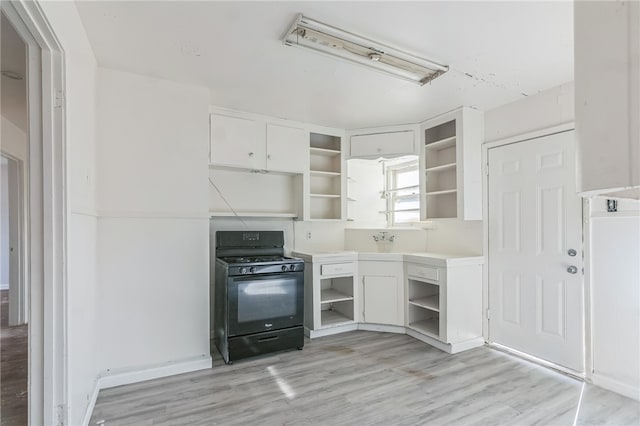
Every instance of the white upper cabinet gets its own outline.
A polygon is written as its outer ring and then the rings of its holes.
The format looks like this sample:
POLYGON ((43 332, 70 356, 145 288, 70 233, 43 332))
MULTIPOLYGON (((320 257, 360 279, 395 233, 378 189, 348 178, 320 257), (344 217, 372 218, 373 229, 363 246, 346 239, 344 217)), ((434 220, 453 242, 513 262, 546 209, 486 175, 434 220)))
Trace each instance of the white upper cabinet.
POLYGON ((267 124, 266 131, 266 148, 267 152, 266 167, 269 170, 302 173, 309 169, 308 156, 308 143, 309 135, 305 130, 301 129, 272 124, 267 124))
POLYGON ((273 124, 260 119, 227 116, 218 114, 211 114, 210 119, 211 134, 210 147, 210 163, 217 166, 232 167, 253 170, 264 170, 288 173, 302 173, 308 169, 308 132, 302 129, 273 124))
POLYGON ((639 65, 640 49, 640 4, 636 1, 606 1, 599 2, 577 1, 574 6, 575 92, 575 121, 578 155, 578 191, 586 195, 594 195, 632 187, 640 187, 640 69, 639 65))
POLYGON ((481 148, 483 129, 483 119, 481 111, 463 107, 424 122, 421 127, 422 139, 421 166, 421 216, 423 220, 442 219, 482 220, 482 167, 481 148))
POLYGON ((350 139, 350 158, 367 158, 392 157, 415 154, 415 132, 412 130, 401 131, 366 134, 360 134, 352 135, 350 139))
POLYGON ((210 164, 251 169, 266 169, 266 150, 264 128, 264 123, 254 120, 214 114, 210 115, 210 164))

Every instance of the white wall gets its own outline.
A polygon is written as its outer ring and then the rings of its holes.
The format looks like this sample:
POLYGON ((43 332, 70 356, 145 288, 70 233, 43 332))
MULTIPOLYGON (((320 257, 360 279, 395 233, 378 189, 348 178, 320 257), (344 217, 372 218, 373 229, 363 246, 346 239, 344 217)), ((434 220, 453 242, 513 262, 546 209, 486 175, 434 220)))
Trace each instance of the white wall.
POLYGON ((9 234, 9 191, 8 172, 9 168, 7 160, 1 157, 0 162, 0 290, 5 290, 9 288, 9 251, 10 247, 9 234))
POLYGON ((573 122, 575 116, 574 93, 574 84, 570 82, 547 90, 520 100, 499 107, 484 113, 484 126, 485 132, 484 141, 488 142, 507 138, 567 123, 573 122))
POLYGON ((15 158, 23 161, 27 159, 27 136, 23 130, 22 130, 12 122, 3 116, 0 116, 0 139, 1 143, 0 147, 3 152, 10 155, 15 158))
MULTIPOLYGON (((21 170, 22 174, 23 194, 27 194, 27 190, 28 181, 26 178, 28 171, 27 150, 27 137, 26 133, 12 122, 3 116, 0 116, 0 148, 2 152, 22 162, 21 170)), ((5 200, 5 192, 2 197, 2 247, 0 250, 0 255, 2 258, 0 262, 0 289, 9 289, 9 233, 8 210, 4 210, 8 207, 8 198, 5 200)), ((2 191, 8 190, 8 182, 6 179, 8 176, 8 167, 3 163, 2 180, 2 191)), ((25 213, 25 223, 26 221, 26 210, 25 213)))
POLYGON ((345 229, 345 249, 350 250, 364 252, 383 252, 408 253, 423 252, 427 251, 426 242, 426 231, 419 229, 387 229, 383 228, 375 229, 345 229), (372 236, 377 235, 384 231, 389 237, 394 236, 394 243, 376 243, 372 236))
POLYGON ((97 332, 100 337, 98 344, 97 365, 101 375, 175 363, 209 356, 208 325, 208 117, 209 92, 205 88, 190 86, 118 71, 100 68, 98 74, 98 127, 97 165, 98 253, 97 332))
POLYGON ((427 229, 426 248, 427 252, 436 252, 454 254, 482 255, 483 251, 483 236, 482 221, 443 220, 441 221, 435 221, 435 225, 433 229, 427 229))
POLYGON ((66 144, 67 216, 66 232, 67 248, 67 278, 66 299, 67 307, 68 423, 72 425, 81 424, 90 402, 95 387, 97 372, 95 361, 96 342, 100 342, 95 330, 96 252, 95 182, 95 140, 96 94, 95 89, 97 64, 74 2, 40 2, 39 4, 63 47, 65 56, 66 106, 66 144))
POLYGON ((329 221, 325 222, 319 221, 294 221, 295 241, 295 250, 305 252, 339 251, 344 250, 345 244, 345 226, 346 222, 340 221, 329 221))
POLYGON ((591 258, 590 264, 592 317, 593 379, 595 383, 640 400, 640 201, 618 199, 618 213, 606 213, 606 197, 597 197, 590 200, 589 234, 591 258))

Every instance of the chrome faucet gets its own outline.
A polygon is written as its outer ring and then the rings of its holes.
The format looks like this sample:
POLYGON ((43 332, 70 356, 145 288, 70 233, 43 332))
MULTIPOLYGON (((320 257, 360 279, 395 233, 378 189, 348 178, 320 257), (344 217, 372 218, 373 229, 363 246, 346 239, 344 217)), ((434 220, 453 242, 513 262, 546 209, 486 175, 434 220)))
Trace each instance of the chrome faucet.
POLYGON ((394 242, 395 236, 396 235, 389 235, 387 231, 383 231, 379 233, 372 236, 375 242, 394 242))

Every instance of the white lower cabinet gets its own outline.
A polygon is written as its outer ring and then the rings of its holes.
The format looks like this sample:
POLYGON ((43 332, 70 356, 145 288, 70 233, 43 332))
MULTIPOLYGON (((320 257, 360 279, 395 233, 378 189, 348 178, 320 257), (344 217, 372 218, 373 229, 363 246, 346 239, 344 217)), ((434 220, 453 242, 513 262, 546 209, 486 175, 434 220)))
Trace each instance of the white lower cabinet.
POLYGON ((482 334, 482 273, 483 257, 469 257, 436 254, 364 253, 349 252, 314 254, 293 252, 293 256, 305 259, 305 332, 311 338, 360 329, 374 331, 405 333, 449 353, 455 353, 485 344, 482 334))
POLYGON ((404 291, 402 262, 368 261, 360 261, 358 265, 360 276, 360 286, 362 314, 361 322, 373 324, 404 326, 404 291))
POLYGON ((304 324, 307 335, 311 338, 357 329, 357 321, 359 321, 359 303, 357 283, 357 254, 353 252, 338 253, 330 255, 316 255, 297 252, 291 254, 305 260, 304 324))
POLYGON ((406 326, 410 335, 448 352, 453 353, 483 345, 484 341, 482 334, 482 257, 457 259, 450 262, 446 259, 422 258, 419 263, 405 262, 407 299, 406 326))

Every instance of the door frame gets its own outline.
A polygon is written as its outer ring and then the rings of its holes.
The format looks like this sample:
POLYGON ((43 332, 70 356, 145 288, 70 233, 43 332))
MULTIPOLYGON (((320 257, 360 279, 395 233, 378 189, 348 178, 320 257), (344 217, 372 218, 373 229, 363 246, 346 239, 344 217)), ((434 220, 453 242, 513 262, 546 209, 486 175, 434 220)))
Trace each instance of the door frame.
POLYGON ((13 179, 9 177, 9 226, 18 229, 10 229, 10 247, 14 248, 17 255, 15 263, 10 265, 9 325, 18 325, 27 323, 28 313, 28 296, 25 277, 25 255, 28 248, 26 244, 24 226, 26 219, 24 185, 24 161, 10 154, 0 150, 0 155, 6 159, 10 165, 8 171, 10 175, 13 174, 13 179), (15 288, 17 302, 12 303, 11 296, 11 288, 15 288), (10 276, 14 274, 18 275, 14 282, 10 276))
MULTIPOLYGON (((524 133, 493 141, 485 141, 482 146, 482 165, 483 211, 483 253, 485 253, 485 266, 483 270, 483 288, 482 292, 483 320, 482 326, 485 342, 491 344, 489 325, 489 242, 489 213, 488 190, 489 150, 507 145, 529 141, 543 137, 574 130, 576 125, 572 122, 568 122, 559 125, 524 133)), ((584 293, 583 319, 585 372, 584 377, 589 380, 592 368, 591 329, 590 325, 591 309, 591 301, 589 285, 589 258, 588 247, 585 240, 589 237, 586 227, 589 211, 587 202, 583 200, 582 205, 582 245, 584 274, 582 278, 584 293)), ((550 367, 565 373, 575 376, 576 372, 567 368, 554 364, 526 354, 518 354, 530 360, 550 367)))
POLYGON ((39 4, 28 0, 2 1, 0 8, 27 46, 27 88, 29 123, 28 142, 29 173, 25 207, 29 217, 25 224, 26 243, 29 247, 25 259, 27 273, 29 313, 28 361, 29 424, 66 424, 68 409, 67 365, 66 350, 67 346, 66 267, 66 226, 67 214, 65 146, 65 117, 64 94, 66 88, 64 74, 64 51, 39 4))

